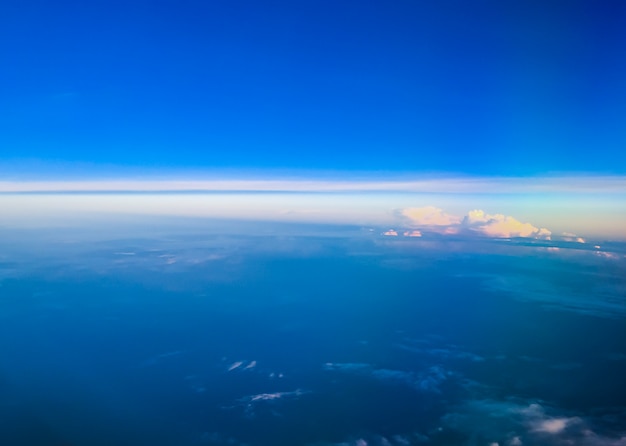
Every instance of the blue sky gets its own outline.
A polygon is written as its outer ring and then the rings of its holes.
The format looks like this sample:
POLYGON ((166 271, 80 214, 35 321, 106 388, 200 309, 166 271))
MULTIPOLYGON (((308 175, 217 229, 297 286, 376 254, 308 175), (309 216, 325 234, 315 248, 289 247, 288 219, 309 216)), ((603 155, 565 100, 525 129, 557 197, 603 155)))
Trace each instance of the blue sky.
POLYGON ((409 172, 451 172, 475 175, 536 175, 552 172, 626 173, 626 26, 626 5, 622 2, 554 2, 488 1, 466 2, 189 1, 74 2, 4 1, 0 7, 0 57, 4 64, 0 76, 0 161, 17 171, 53 176, 71 169, 111 175, 118 171, 163 173, 168 170, 247 169, 409 172))
POLYGON ((63 217, 88 208, 111 212, 159 211, 163 214, 308 220, 393 225, 402 209, 437 209, 458 219, 477 208, 492 216, 502 213, 553 231, 626 238, 626 39, 625 2, 463 1, 332 2, 328 1, 114 1, 64 2, 11 0, 0 3, 0 192, 98 191, 224 191, 229 188, 210 182, 228 179, 235 190, 289 192, 285 195, 246 195, 235 209, 233 199, 218 200, 224 207, 201 197, 171 199, 165 196, 122 199, 0 197, 0 225, 13 215, 21 224, 41 217, 41 212, 57 212, 63 217))

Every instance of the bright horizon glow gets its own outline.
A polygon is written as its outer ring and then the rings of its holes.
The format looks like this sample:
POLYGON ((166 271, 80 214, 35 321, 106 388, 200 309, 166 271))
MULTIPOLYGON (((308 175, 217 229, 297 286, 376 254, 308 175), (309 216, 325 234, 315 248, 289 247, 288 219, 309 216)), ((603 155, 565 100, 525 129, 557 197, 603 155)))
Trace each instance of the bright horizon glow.
POLYGON ((618 194, 540 193, 529 194, 481 193, 413 193, 389 191, 328 191, 312 193, 308 191, 293 191, 283 192, 258 190, 254 191, 220 191, 187 193, 183 191, 157 192, 92 192, 0 193, 0 226, 12 226, 45 227, 52 224, 81 225, 87 220, 114 221, 123 215, 134 216, 211 218, 304 223, 341 224, 417 230, 429 229, 408 224, 401 214, 402 209, 436 207, 460 220, 472 211, 481 210, 486 214, 507 216, 524 224, 528 223, 538 228, 546 228, 558 238, 563 233, 570 233, 587 238, 601 239, 626 240, 626 212, 623 195, 618 194))
POLYGON ((319 179, 314 176, 297 179, 289 178, 264 179, 260 178, 220 178, 215 174, 213 179, 149 179, 121 179, 0 181, 0 193, 31 192, 129 192, 242 191, 277 192, 399 192, 472 194, 471 193, 503 194, 538 193, 594 193, 626 195, 626 176, 577 176, 573 175, 525 177, 497 177, 443 176, 412 180, 400 179, 319 179))

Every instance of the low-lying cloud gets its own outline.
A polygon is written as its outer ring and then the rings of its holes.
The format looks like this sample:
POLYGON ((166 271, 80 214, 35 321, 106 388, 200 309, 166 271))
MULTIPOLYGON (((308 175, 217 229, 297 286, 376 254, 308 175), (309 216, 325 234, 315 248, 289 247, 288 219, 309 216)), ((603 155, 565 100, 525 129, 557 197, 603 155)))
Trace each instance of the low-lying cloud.
POLYGON ((594 431, 591 421, 578 416, 565 415, 554 409, 532 401, 516 401, 508 400, 500 401, 484 399, 486 400, 472 400, 458 407, 457 411, 449 413, 442 418, 442 424, 447 428, 470 435, 476 440, 476 444, 489 444, 502 446, 547 445, 615 446, 621 446, 626 445, 626 436, 616 432, 612 437, 594 431))
POLYGON ((547 240, 551 239, 552 233, 548 229, 534 226, 530 223, 520 221, 513 217, 500 214, 489 214, 481 210, 472 210, 462 217, 453 215, 433 206, 428 206, 417 208, 407 208, 398 210, 396 214, 401 224, 409 229, 404 233, 413 233, 432 232, 442 234, 456 234, 477 235, 495 238, 507 238, 522 237, 547 240))

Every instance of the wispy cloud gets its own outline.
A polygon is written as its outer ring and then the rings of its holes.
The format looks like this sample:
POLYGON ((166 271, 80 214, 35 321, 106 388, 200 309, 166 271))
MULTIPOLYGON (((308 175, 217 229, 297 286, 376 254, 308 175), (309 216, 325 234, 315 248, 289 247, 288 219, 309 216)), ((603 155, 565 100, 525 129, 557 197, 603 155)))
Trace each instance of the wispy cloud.
POLYGON ((226 370, 228 371, 226 372, 231 372, 237 370, 249 370, 254 369, 257 365, 257 361, 255 360, 251 360, 253 361, 236 361, 227 366, 226 370))
MULTIPOLYGON (((287 391, 267 393, 262 393, 250 395, 239 399, 235 407, 243 407, 244 409, 245 416, 249 418, 253 418, 257 416, 257 411, 263 407, 268 409, 265 405, 274 403, 280 400, 289 399, 296 399, 303 395, 311 392, 301 389, 297 389, 292 391, 287 391)), ((279 415, 281 414, 274 409, 270 409, 269 412, 273 415, 279 415)))
POLYGON ((321 192, 338 191, 388 191, 430 193, 448 193, 463 194, 486 193, 494 194, 559 192, 568 193, 616 193, 623 194, 626 189, 626 176, 569 176, 505 178, 501 177, 480 177, 438 176, 411 180, 394 178, 384 179, 368 179, 344 180, 311 178, 259 179, 244 178, 150 179, 48 180, 26 180, 0 181, 0 192, 104 192, 127 191, 153 192, 160 191, 271 191, 294 192, 317 191, 321 192))
POLYGON ((445 415, 442 421, 447 428, 470 435, 476 440, 480 440, 485 444, 494 444, 512 446, 518 446, 535 444, 558 445, 573 444, 587 446, 621 446, 626 445, 626 437, 623 433, 612 436, 603 435, 595 431, 590 421, 577 416, 559 414, 557 410, 534 401, 522 401, 508 400, 500 401, 484 399, 486 400, 472 400, 458 407, 456 411, 445 415))
POLYGON ((368 364, 360 363, 325 363, 324 369, 330 371, 336 371, 368 376, 383 382, 404 384, 420 392, 441 393, 441 385, 450 377, 451 373, 438 365, 431 366, 419 372, 399 370, 383 368, 376 368, 368 364))

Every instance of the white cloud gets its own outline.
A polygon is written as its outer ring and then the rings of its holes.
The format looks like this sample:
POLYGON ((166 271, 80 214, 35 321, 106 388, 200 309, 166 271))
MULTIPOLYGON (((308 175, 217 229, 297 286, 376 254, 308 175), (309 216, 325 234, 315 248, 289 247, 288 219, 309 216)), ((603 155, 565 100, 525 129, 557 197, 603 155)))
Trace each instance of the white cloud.
MULTIPOLYGON (((232 407, 243 407, 245 416, 249 418, 254 418, 257 414, 257 409, 265 410, 263 408, 268 409, 265 405, 274 404, 279 400, 288 399, 296 399, 301 396, 311 392, 300 389, 297 389, 293 391, 288 391, 268 393, 262 393, 246 396, 237 400, 238 404, 232 407)), ((275 416, 280 416, 281 414, 271 409, 270 413, 275 416)))
POLYGON ((563 232, 561 237, 564 241, 568 241, 580 243, 586 243, 586 242, 583 238, 578 236, 575 234, 568 232, 563 232))
POLYGON ((402 224, 414 229, 403 234, 407 236, 416 232, 421 236, 423 231, 445 234, 477 234, 494 238, 503 238, 522 237, 549 240, 552 232, 545 228, 540 228, 528 223, 521 222, 513 217, 500 214, 488 214, 481 210, 472 210, 462 218, 448 213, 439 208, 431 206, 416 208, 406 208, 395 212, 402 224))
POLYGON ((398 232, 397 231, 393 229, 389 229, 382 234, 385 236, 398 236, 398 232))
POLYGON ((248 365, 244 367, 244 370, 248 370, 253 368, 256 367, 257 363, 257 361, 256 360, 252 360, 248 365))
POLYGON ((555 419, 541 420, 534 426, 534 431, 553 434, 557 434, 565 430, 568 425, 572 420, 568 418, 553 418, 555 419))
POLYGON ((255 360, 251 360, 253 361, 237 361, 232 363, 227 367, 227 371, 230 372, 237 370, 241 371, 250 370, 254 369, 257 365, 257 361, 255 360))
POLYGON ((523 237, 542 239, 550 239, 551 232, 545 228, 538 228, 529 223, 523 223, 512 217, 501 214, 487 214, 481 210, 472 210, 464 218, 461 225, 466 229, 477 232, 490 237, 500 238, 523 237))
POLYGON ((421 231, 417 230, 409 230, 411 231, 406 231, 402 234, 406 237, 421 237, 422 235, 421 231))
POLYGON ((267 401, 276 400, 282 398, 286 396, 290 396, 299 395, 298 390, 293 392, 285 392, 265 393, 253 395, 249 397, 249 402, 262 401, 267 401))
POLYGON ((448 227, 456 225, 461 222, 460 218, 446 213, 441 209, 431 206, 425 206, 427 207, 413 208, 407 208, 400 211, 400 214, 411 227, 439 227, 444 226, 448 227))
POLYGON ((442 419, 444 426, 455 431, 463 433, 475 439, 482 439, 485 445, 489 442, 501 444, 508 446, 521 446, 525 444, 566 445, 574 444, 584 446, 626 446, 626 436, 622 435, 612 436, 604 435, 593 430, 591 421, 575 416, 566 416, 554 414, 555 410, 541 405, 535 402, 528 402, 508 400, 501 401, 489 400, 471 400, 458 407, 458 411, 447 415, 442 419))
POLYGON ((242 366, 243 362, 244 361, 239 361, 232 363, 227 369, 228 372, 232 371, 242 366))

